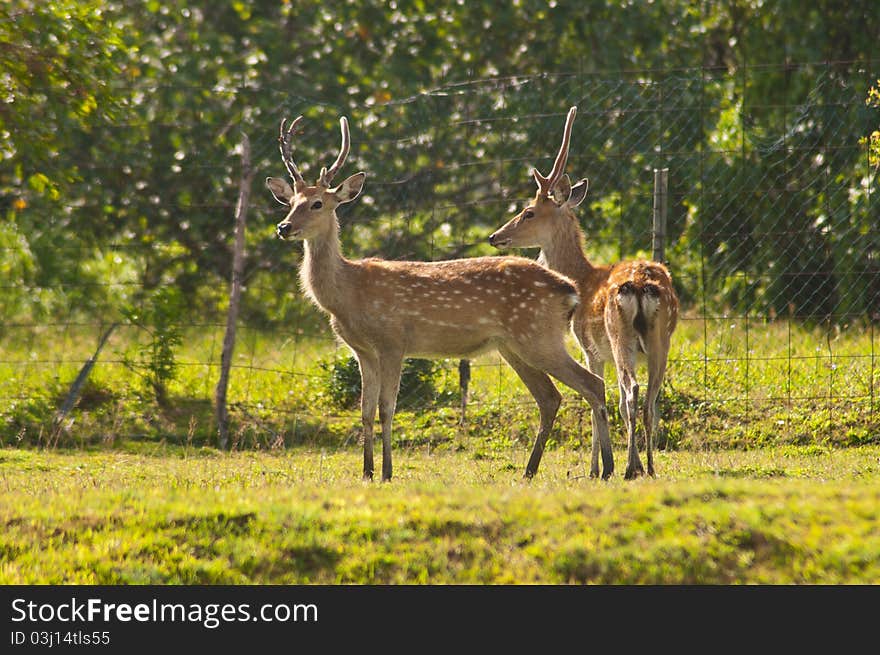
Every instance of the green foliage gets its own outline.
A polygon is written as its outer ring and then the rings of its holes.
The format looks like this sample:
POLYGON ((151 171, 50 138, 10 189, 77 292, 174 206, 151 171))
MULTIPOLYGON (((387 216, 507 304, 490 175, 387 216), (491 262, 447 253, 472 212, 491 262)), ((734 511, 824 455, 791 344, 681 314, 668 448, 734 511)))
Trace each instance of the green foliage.
POLYGON ((357 359, 349 355, 338 355, 328 360, 322 361, 319 365, 325 374, 325 389, 331 401, 335 406, 343 408, 354 408, 359 401, 361 388, 360 370, 357 359))
MULTIPOLYGON (((875 168, 880 168, 880 129, 874 129, 869 135, 861 138, 860 143, 867 146, 868 150, 869 164, 875 168)), ((880 79, 878 79, 875 85, 868 89, 868 93, 865 102, 869 107, 880 108, 880 79)))
POLYGON ((45 446, 52 445, 47 442, 46 437, 49 431, 49 421, 58 407, 53 402, 54 398, 51 390, 45 389, 30 393, 26 398, 13 400, 6 404, 0 416, 3 422, 3 434, 0 438, 0 444, 17 446, 30 444, 45 446))
POLYGON ((130 306, 124 308, 122 314, 129 323, 143 329, 148 335, 147 343, 137 346, 135 356, 126 356, 124 362, 126 366, 140 375, 149 390, 160 405, 166 405, 168 400, 168 385, 175 378, 178 368, 175 352, 182 342, 182 330, 179 319, 183 308, 183 297, 176 288, 163 287, 150 294, 138 307, 130 306))
POLYGON ((14 222, 0 218, 0 252, 4 253, 0 259, 0 277, 5 281, 0 288, 0 315, 7 317, 20 317, 27 316, 32 305, 32 299, 29 293, 34 277, 35 261, 25 236, 19 233, 18 228, 14 222))
MULTIPOLYGON (((0 5, 0 209, 30 255, 28 308, 10 300, 10 310, 93 314, 114 306, 122 285, 178 285, 194 310, 216 313, 222 302, 215 294, 230 278, 232 216, 239 175, 238 133, 245 130, 254 144, 254 167, 269 174, 279 168, 273 133, 281 115, 306 114, 306 127, 295 152, 307 175, 313 177, 335 146, 335 122, 343 112, 352 119, 352 164, 370 175, 361 201, 341 212, 345 245, 355 254, 419 259, 488 253, 485 238, 531 190, 526 162, 547 166, 559 128, 559 115, 572 103, 581 107, 569 169, 594 180, 589 201, 597 210, 581 212, 597 254, 611 258, 649 250, 649 169, 669 164, 673 174, 669 248, 675 269, 685 271, 686 298, 705 292, 711 304, 778 314, 861 313, 873 302, 864 280, 846 262, 873 255, 877 240, 871 212, 872 183, 863 189, 865 158, 853 143, 876 127, 876 119, 853 109, 868 93, 859 67, 872 56, 878 19, 869 0, 835 4, 818 13, 786 1, 769 13, 760 1, 623 3, 606 0, 513 3, 502 8, 461 3, 434 9, 421 1, 387 2, 260 1, 204 7, 180 0, 60 0, 15 0, 0 5), (120 253, 125 281, 111 281, 116 273, 94 263, 120 253), (791 155, 827 145, 824 162, 791 155), (790 187, 804 190, 797 204, 773 195, 790 187), (783 248, 765 234, 793 234, 783 248)), ((254 188, 246 277, 255 282, 244 296, 243 314, 261 322, 281 322, 302 309, 287 280, 283 246, 271 237, 273 201, 254 188)))
MULTIPOLYGON (((402 370, 397 404, 398 408, 427 407, 438 401, 451 399, 452 394, 438 389, 440 375, 443 368, 440 362, 425 359, 409 358, 404 361, 402 370)), ((360 369, 356 358, 349 355, 337 355, 332 358, 318 363, 325 375, 323 384, 327 394, 333 405, 339 408, 354 408, 360 400, 361 388, 360 369)))
POLYGON ((452 401, 456 395, 442 388, 441 376, 444 372, 444 362, 434 360, 411 358, 405 359, 402 371, 398 404, 403 409, 409 409, 421 407, 429 407, 435 403, 452 401))
POLYGON ((0 81, 5 108, 0 114, 0 129, 4 130, 3 151, 4 169, 11 159, 16 169, 11 176, 6 168, 0 182, 0 189, 4 194, 16 189, 22 198, 45 197, 55 200, 74 181, 75 169, 52 166, 51 159, 59 155, 70 155, 63 150, 75 144, 80 146, 84 135, 109 120, 123 118, 125 99, 124 92, 110 82, 117 77, 121 66, 134 55, 123 42, 121 25, 113 20, 107 20, 106 10, 113 4, 94 0, 59 0, 47 3, 30 0, 11 0, 0 7, 0 81))

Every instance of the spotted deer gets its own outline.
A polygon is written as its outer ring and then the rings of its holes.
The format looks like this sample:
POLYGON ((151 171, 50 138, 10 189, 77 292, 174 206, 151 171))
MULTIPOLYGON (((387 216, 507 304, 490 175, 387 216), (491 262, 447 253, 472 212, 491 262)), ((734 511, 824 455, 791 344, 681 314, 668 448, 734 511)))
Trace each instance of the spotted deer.
POLYGON ((285 179, 270 177, 265 182, 276 199, 290 210, 275 230, 281 239, 305 241, 299 280, 306 295, 329 316, 333 331, 357 355, 362 381, 361 410, 363 441, 363 477, 373 479, 373 427, 377 406, 381 424, 383 481, 392 478, 391 432, 404 356, 466 358, 493 348, 515 371, 539 405, 540 424, 524 475, 529 479, 536 473, 562 398, 550 375, 574 389, 590 404, 603 459, 603 479, 612 475, 614 465, 609 433, 603 380, 578 364, 565 349, 569 321, 579 299, 573 282, 527 258, 508 256, 481 257, 434 262, 390 261, 374 258, 355 260, 342 256, 336 208, 359 197, 366 175, 359 171, 335 186, 330 185, 349 153, 350 138, 347 118, 341 117, 342 148, 331 168, 322 168, 315 185, 307 184, 291 155, 291 138, 302 116, 287 126, 281 121, 279 140, 282 160, 293 182, 292 188, 285 179))
MULTIPOLYGON (((605 363, 614 362, 620 394, 619 410, 628 434, 626 480, 645 474, 635 442, 639 389, 635 373, 637 355, 645 355, 648 369, 648 383, 642 418, 645 430, 647 474, 655 476, 652 441, 658 425, 656 402, 665 373, 671 337, 677 323, 679 304, 669 272, 663 264, 644 260, 623 261, 612 265, 593 265, 584 254, 585 236, 573 211, 585 198, 589 183, 586 178, 572 186, 569 177, 563 174, 568 155, 572 125, 577 107, 571 107, 568 113, 561 145, 550 174, 545 176, 533 168, 532 173, 538 187, 535 197, 523 210, 489 237, 489 242, 500 249, 515 247, 540 247, 539 262, 573 280, 582 300, 573 314, 572 328, 583 349, 589 370, 604 379, 605 363)), ((596 468, 598 426, 593 416, 592 469, 596 468)))

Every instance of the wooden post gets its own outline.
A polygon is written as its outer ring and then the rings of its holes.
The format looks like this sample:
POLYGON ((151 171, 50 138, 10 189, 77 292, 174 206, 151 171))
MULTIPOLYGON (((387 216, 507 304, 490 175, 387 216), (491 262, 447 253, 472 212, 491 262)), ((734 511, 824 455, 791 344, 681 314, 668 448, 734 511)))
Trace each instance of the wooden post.
POLYGON ((652 257, 654 261, 665 262, 665 245, 668 198, 668 168, 660 169, 654 168, 654 177, 653 216, 652 243, 652 257))
POLYGON ((80 396, 82 388, 87 380, 90 373, 96 362, 101 351, 109 338, 118 325, 118 323, 113 323, 107 329, 101 337, 94 353, 84 364, 81 369, 76 378, 70 387, 68 393, 53 420, 53 438, 57 438, 62 425, 62 421, 75 405, 80 396))
POLYGON ((232 277, 226 328, 222 351, 220 376, 215 391, 215 413, 218 426, 218 444, 221 449, 226 449, 229 441, 229 421, 226 397, 235 339, 236 325, 240 301, 244 263, 245 229, 249 195, 254 172, 251 167, 249 138, 242 132, 241 153, 242 171, 234 220, 234 235, 232 277))
POLYGON ((468 400, 468 390, 471 372, 469 359, 460 359, 458 367, 459 373, 460 395, 460 401, 461 413, 460 424, 463 425, 466 423, 466 411, 468 400))
MULTIPOLYGON (((654 169, 654 189, 653 212, 652 243, 652 257, 654 261, 665 263, 665 248, 668 200, 668 168, 654 169)), ((666 433, 658 431, 655 437, 655 444, 658 450, 664 450, 667 444, 666 433)), ((660 394, 664 393, 661 388, 660 394)))

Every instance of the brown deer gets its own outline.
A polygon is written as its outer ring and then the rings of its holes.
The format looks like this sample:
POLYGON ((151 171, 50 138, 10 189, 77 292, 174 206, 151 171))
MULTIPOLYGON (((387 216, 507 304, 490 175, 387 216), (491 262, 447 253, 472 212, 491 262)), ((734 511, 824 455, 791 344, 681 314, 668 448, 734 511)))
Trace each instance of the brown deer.
MULTIPOLYGON (((648 384, 643 410, 648 475, 655 476, 652 439, 658 424, 656 401, 665 373, 671 337, 677 323, 679 304, 669 272, 663 264, 651 261, 637 260, 602 266, 593 265, 584 254, 584 234, 573 211, 583 200, 588 190, 588 179, 583 179, 573 186, 564 171, 576 107, 571 107, 567 116, 562 143, 550 174, 546 176, 531 169, 538 188, 534 200, 512 219, 489 237, 489 242, 500 249, 512 247, 541 247, 539 262, 573 280, 577 286, 581 301, 573 315, 572 328, 583 349, 589 370, 604 379, 605 362, 613 361, 616 369, 620 394, 619 410, 628 432, 628 456, 625 478, 630 479, 644 474, 636 441, 636 424, 639 389, 635 376, 637 354, 644 354, 647 360, 648 384)), ((597 456, 596 441, 597 424, 593 420, 592 469, 596 467, 597 456)))
POLYGON ((578 364, 566 350, 565 340, 571 316, 579 301, 573 282, 524 257, 482 257, 435 262, 391 261, 373 258, 352 261, 341 254, 336 207, 354 200, 362 190, 366 174, 360 171, 333 187, 329 186, 347 157, 350 140, 347 119, 341 118, 342 150, 330 169, 322 168, 316 184, 308 185, 291 156, 291 137, 302 116, 286 127, 282 119, 279 138, 282 159, 293 181, 293 188, 284 179, 269 177, 265 182, 275 198, 290 210, 276 228, 279 238, 304 240, 304 255, 300 272, 301 286, 308 297, 329 316, 334 333, 353 350, 359 363, 362 383, 363 477, 373 479, 373 425, 378 405, 382 434, 382 480, 392 478, 391 431, 404 356, 466 358, 494 348, 513 368, 538 403, 541 424, 524 474, 529 479, 536 473, 562 397, 547 374, 578 391, 591 406, 603 460, 603 479, 613 472, 613 458, 608 428, 603 380, 578 364))

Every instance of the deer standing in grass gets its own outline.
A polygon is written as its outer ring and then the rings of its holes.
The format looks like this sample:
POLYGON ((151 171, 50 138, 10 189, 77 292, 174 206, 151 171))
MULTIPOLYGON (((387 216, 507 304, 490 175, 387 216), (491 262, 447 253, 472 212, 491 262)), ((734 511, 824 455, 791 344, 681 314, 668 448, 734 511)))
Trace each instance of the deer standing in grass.
MULTIPOLYGON (((279 138, 282 159, 294 183, 270 176, 265 182, 275 198, 290 210, 276 228, 279 238, 304 240, 304 256, 299 274, 306 295, 329 316, 334 333, 353 350, 359 363, 362 383, 363 477, 373 479, 373 425, 378 405, 382 435, 382 480, 392 478, 391 431, 404 356, 466 358, 493 348, 510 364, 534 397, 540 409, 540 427, 524 474, 528 479, 536 473, 562 398, 549 375, 578 391, 591 406, 603 460, 603 479, 611 475, 613 466, 603 380, 576 363, 564 346, 571 316, 580 299, 571 281, 524 257, 483 257, 435 262, 389 261, 373 258, 352 261, 341 255, 336 207, 354 200, 362 190, 366 173, 358 172, 332 188, 330 184, 348 156, 350 140, 347 119, 341 118, 342 150, 330 169, 322 169, 315 185, 308 185, 291 156, 291 137, 302 116, 286 127, 282 120, 279 138)), ((592 463, 598 476, 598 459, 592 463)))
MULTIPOLYGON (((605 362, 613 361, 617 374, 620 397, 619 411, 628 431, 626 480, 645 474, 635 441, 639 390, 635 375, 637 354, 644 354, 647 360, 648 384, 643 408, 648 476, 654 476, 652 439, 658 424, 656 403, 665 372, 671 337, 677 322, 679 305, 669 272, 663 264, 644 260, 626 261, 611 265, 593 266, 584 253, 584 234, 573 211, 586 197, 589 182, 584 178, 572 187, 569 177, 563 174, 568 155, 571 131, 577 108, 571 107, 568 113, 562 143, 550 174, 545 177, 536 169, 531 170, 538 187, 534 200, 512 219, 489 237, 489 242, 500 249, 511 247, 541 247, 539 262, 573 280, 577 286, 581 301, 573 315, 572 328, 584 351, 589 370, 604 379, 605 362)), ((594 414, 591 470, 595 470, 597 458, 597 426, 594 414)))

